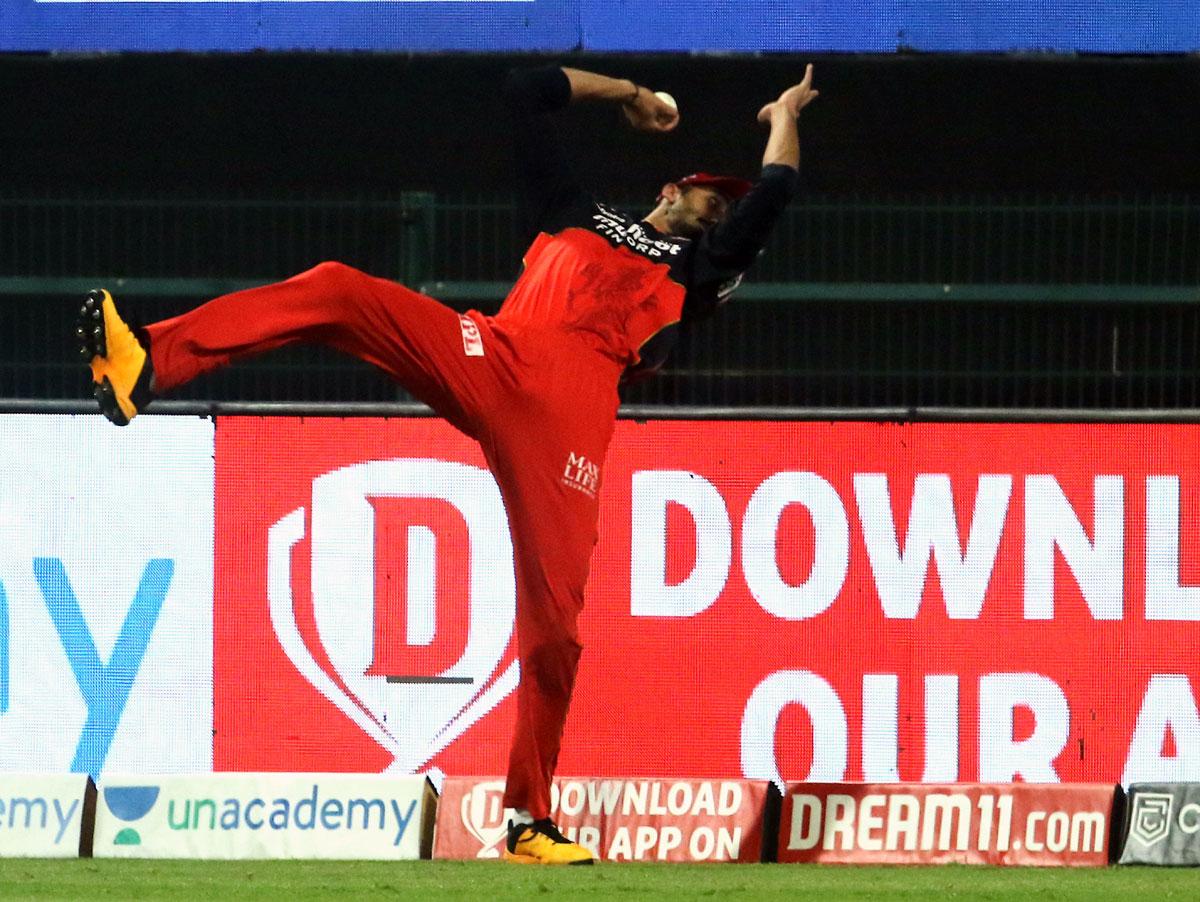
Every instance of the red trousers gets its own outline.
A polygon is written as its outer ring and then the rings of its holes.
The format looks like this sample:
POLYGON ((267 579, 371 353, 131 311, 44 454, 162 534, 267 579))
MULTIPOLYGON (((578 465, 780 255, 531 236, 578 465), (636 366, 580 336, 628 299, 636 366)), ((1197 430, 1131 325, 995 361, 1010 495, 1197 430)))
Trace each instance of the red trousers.
POLYGON ((599 474, 615 421, 620 364, 598 352, 584 334, 470 313, 464 317, 429 297, 338 263, 325 263, 284 282, 222 296, 185 314, 147 327, 157 392, 163 394, 197 376, 235 360, 296 342, 325 344, 376 365, 462 431, 479 441, 502 494, 510 523, 516 566, 518 652, 522 674, 517 692, 517 724, 510 755, 505 805, 528 810, 536 818, 549 817, 549 793, 580 653, 577 624, 597 529, 599 474))

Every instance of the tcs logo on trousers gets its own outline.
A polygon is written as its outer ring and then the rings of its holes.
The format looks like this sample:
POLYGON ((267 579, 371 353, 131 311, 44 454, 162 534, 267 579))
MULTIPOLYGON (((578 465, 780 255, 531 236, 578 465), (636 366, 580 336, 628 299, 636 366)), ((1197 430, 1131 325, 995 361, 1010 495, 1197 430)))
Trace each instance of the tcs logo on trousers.
POLYGON ((311 509, 297 508, 274 523, 268 531, 267 593, 272 627, 285 654, 304 678, 392 756, 391 770, 414 772, 504 699, 518 685, 519 664, 506 655, 515 624, 515 584, 511 537, 500 491, 488 470, 463 463, 434 459, 398 459, 362 462, 325 473, 313 479, 311 509), (297 554, 308 550, 311 611, 294 590, 297 554))

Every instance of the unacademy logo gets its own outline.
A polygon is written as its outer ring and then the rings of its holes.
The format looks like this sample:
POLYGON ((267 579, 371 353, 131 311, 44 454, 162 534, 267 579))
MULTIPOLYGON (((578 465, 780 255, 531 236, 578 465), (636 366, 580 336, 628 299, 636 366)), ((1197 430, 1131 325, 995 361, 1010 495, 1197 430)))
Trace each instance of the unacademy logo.
POLYGON ((399 846, 417 807, 417 800, 410 800, 404 809, 396 798, 321 798, 318 785, 314 784, 310 794, 300 798, 199 798, 170 798, 167 804, 167 825, 177 831, 291 830, 362 831, 394 831, 393 846, 399 846))
MULTIPOLYGON (((155 804, 160 792, 160 786, 131 786, 125 787, 113 786, 103 788, 105 802, 110 811, 120 820, 131 822, 139 820, 147 814, 155 804)), ((141 837, 137 830, 131 827, 127 827, 118 832, 114 840, 114 845, 141 845, 141 837)))

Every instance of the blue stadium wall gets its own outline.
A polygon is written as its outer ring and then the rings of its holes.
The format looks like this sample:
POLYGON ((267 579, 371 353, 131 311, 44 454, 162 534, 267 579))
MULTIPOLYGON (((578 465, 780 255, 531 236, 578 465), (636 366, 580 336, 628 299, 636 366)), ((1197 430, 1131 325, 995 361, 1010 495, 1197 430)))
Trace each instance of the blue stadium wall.
POLYGON ((802 4, 779 0, 740 5, 719 0, 570 0, 458 0, 454 2, 302 2, 298 0, 215 2, 204 0, 126 3, 107 0, 8 0, 0 8, 0 49, 30 51, 236 51, 257 50, 512 51, 680 51, 885 53, 906 50, 929 52, 1003 52, 1176 53, 1200 50, 1200 15, 1193 0, 1113 3, 1102 0, 975 0, 965 3, 948 0, 815 0, 802 4))

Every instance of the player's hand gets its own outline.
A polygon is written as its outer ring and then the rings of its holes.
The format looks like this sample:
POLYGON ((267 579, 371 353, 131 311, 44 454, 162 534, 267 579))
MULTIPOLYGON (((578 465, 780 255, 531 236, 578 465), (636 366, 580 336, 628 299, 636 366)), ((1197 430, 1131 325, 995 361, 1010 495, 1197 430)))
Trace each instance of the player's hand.
POLYGON ((820 94, 812 87, 813 69, 812 64, 807 64, 803 81, 785 90, 778 99, 763 106, 757 116, 757 122, 765 124, 769 124, 773 115, 777 113, 781 114, 785 113, 793 118, 797 118, 801 110, 820 94))
POLYGON ((639 86, 635 99, 622 103, 622 112, 631 126, 641 131, 660 133, 669 132, 677 126, 680 118, 678 110, 662 100, 647 88, 639 86))

